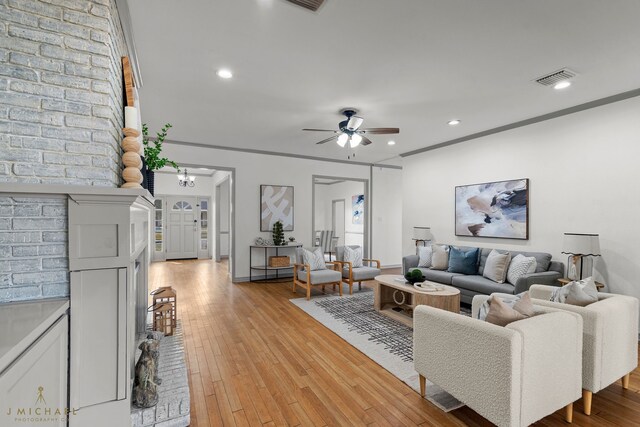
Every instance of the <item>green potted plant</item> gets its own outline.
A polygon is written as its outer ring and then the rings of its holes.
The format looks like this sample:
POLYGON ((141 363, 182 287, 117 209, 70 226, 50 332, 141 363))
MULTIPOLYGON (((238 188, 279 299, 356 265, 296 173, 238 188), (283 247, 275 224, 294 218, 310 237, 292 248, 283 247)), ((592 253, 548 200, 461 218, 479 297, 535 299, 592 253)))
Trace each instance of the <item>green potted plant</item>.
POLYGON ((165 157, 160 157, 162 150, 162 145, 167 135, 168 130, 173 126, 168 123, 162 127, 161 131, 157 133, 156 139, 152 142, 149 138, 149 132, 147 124, 142 124, 142 130, 144 150, 144 158, 147 169, 147 179, 148 189, 151 194, 154 195, 154 179, 155 171, 162 168, 168 164, 178 170, 179 168, 176 162, 170 160, 165 157))
POLYGON ((280 221, 276 221, 273 226, 272 232, 273 244, 276 246, 281 246, 285 245, 285 240, 283 228, 283 223, 280 221))

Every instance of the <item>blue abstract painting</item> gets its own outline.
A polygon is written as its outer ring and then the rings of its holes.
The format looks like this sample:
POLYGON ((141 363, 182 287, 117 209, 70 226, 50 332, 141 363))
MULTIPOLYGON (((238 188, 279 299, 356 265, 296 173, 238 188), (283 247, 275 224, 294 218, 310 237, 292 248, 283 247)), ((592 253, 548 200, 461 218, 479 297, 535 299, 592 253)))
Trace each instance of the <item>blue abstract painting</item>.
POLYGON ((363 224, 364 214, 364 195, 362 194, 360 195, 356 195, 352 196, 352 224, 359 224, 359 225, 363 224))
POLYGON ((524 179, 460 186, 455 187, 455 235, 463 236, 487 237, 517 239, 528 239, 528 223, 529 179, 524 179))

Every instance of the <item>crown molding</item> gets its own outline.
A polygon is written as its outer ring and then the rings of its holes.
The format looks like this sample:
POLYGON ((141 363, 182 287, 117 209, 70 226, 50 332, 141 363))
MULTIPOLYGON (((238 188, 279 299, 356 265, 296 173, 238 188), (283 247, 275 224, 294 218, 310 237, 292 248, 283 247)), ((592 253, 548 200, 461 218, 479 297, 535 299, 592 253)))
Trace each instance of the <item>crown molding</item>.
POLYGON ((433 145, 403 153, 399 154, 402 158, 446 147, 479 138, 545 121, 586 110, 635 97, 640 96, 640 88, 581 104, 571 107, 535 117, 479 132, 433 145))
MULTIPOLYGON (((344 164, 395 169, 402 170, 401 166, 376 163, 361 162, 312 156, 303 155, 262 150, 224 146, 190 142, 166 139, 164 142, 169 144, 194 147, 210 149, 222 150, 265 155, 285 157, 295 158, 335 163, 344 163, 344 164)), ((151 140, 155 140, 157 138, 148 138, 151 140)))

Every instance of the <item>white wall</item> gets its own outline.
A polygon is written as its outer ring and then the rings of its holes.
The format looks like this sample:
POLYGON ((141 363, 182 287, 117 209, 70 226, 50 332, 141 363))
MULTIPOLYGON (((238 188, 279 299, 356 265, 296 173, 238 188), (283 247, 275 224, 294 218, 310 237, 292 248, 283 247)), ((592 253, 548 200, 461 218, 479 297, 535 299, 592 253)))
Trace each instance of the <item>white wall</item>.
POLYGON ((601 279, 611 292, 640 297, 640 200, 638 186, 640 179, 640 97, 611 104, 405 158, 403 174, 403 248, 405 255, 415 251, 411 235, 413 225, 430 226, 437 241, 475 246, 551 252, 556 260, 566 262, 566 256, 561 254, 563 232, 584 232, 599 233, 602 256, 596 263, 596 280, 601 279), (524 241, 454 236, 454 186, 518 178, 530 178, 530 239, 524 241))
POLYGON ((328 185, 316 184, 315 189, 316 198, 315 203, 315 230, 328 230, 332 229, 332 201, 342 199, 345 201, 344 217, 345 231, 345 235, 340 237, 337 245, 358 245, 363 246, 364 238, 364 224, 353 224, 352 219, 352 196, 365 193, 365 183, 357 181, 347 181, 328 185))
POLYGON ((402 246, 402 214, 403 210, 402 183, 403 170, 373 167, 372 178, 373 194, 371 198, 372 230, 371 234, 372 252, 372 257, 380 260, 383 266, 399 266, 403 255, 402 246))
POLYGON ((259 235, 270 239, 270 233, 260 232, 259 215, 259 185, 265 184, 294 186, 295 207, 294 212, 294 231, 285 233, 287 237, 291 235, 306 245, 311 245, 313 236, 311 208, 312 204, 312 175, 340 176, 350 178, 369 178, 370 168, 366 166, 266 155, 179 145, 168 142, 164 146, 163 155, 181 164, 188 164, 214 168, 219 167, 235 168, 235 177, 232 187, 235 192, 235 203, 232 214, 235 221, 236 232, 235 237, 236 253, 234 277, 243 280, 249 276, 249 247, 259 235))

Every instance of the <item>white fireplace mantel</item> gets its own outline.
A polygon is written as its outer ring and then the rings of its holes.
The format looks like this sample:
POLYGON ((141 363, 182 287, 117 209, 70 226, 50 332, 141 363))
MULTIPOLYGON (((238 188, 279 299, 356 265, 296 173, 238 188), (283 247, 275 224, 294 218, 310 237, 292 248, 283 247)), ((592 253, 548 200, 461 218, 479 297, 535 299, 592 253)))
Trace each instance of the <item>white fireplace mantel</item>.
POLYGON ((67 198, 67 236, 70 279, 69 374, 69 399, 68 406, 77 410, 69 418, 69 426, 123 427, 130 425, 130 408, 136 345, 139 334, 145 331, 152 213, 154 212, 154 199, 147 190, 37 184, 0 184, 0 197, 25 198, 67 198))

